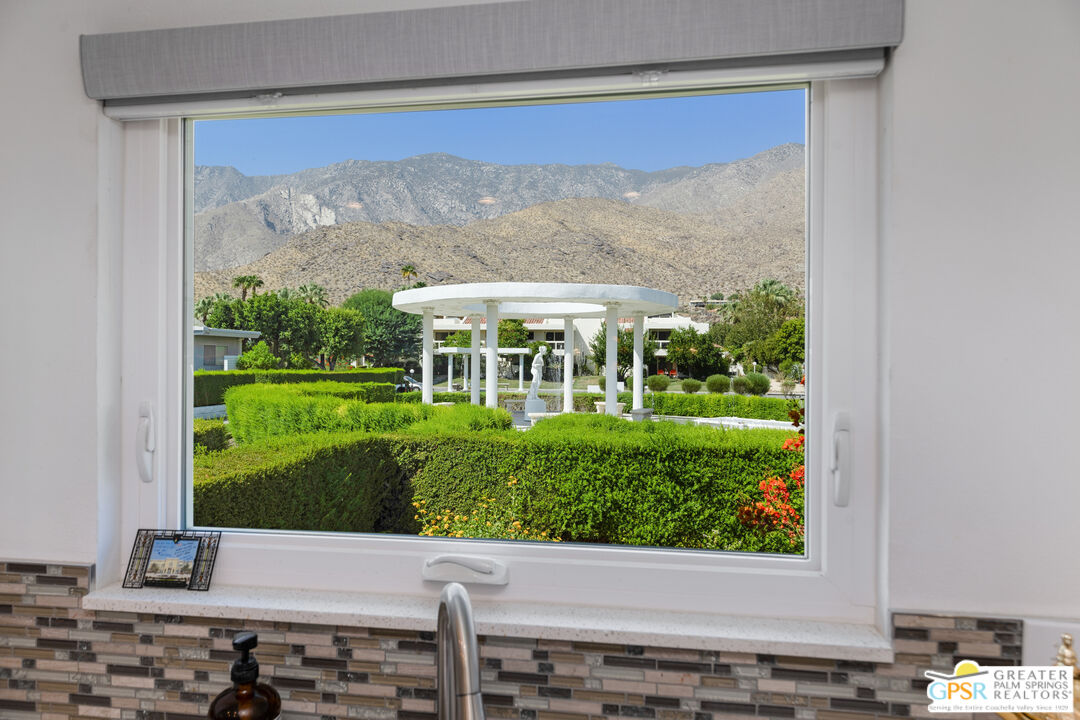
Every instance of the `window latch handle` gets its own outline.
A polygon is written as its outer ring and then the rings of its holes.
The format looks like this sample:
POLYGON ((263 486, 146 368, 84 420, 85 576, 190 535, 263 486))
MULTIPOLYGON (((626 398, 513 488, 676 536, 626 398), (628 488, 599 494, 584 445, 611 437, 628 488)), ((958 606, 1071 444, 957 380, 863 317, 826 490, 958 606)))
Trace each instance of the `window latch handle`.
POLYGON ((448 582, 466 582, 479 584, 506 585, 508 581, 507 567, 502 563, 490 558, 459 555, 440 555, 426 560, 422 572, 422 577, 426 580, 448 582))
POLYGON ((142 481, 148 483, 153 482, 153 458, 156 446, 153 407, 149 401, 142 401, 139 406, 139 417, 137 426, 135 447, 136 463, 139 475, 142 481))
POLYGON ((832 454, 830 460, 830 469, 832 473, 833 493, 833 503, 838 507, 847 507, 850 501, 850 489, 851 442, 850 419, 847 413, 843 412, 836 415, 834 421, 832 454))

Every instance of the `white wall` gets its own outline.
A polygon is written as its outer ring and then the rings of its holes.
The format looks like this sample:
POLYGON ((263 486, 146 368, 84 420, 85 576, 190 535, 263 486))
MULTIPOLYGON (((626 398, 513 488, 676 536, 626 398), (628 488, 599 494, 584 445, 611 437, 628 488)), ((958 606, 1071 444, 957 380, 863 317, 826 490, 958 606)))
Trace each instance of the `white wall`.
POLYGON ((228 0, 149 1, 145 0, 32 0, 0 0, 0 179, 0 339, 0 427, 0 558, 115 563, 115 557, 98 557, 99 544, 115 541, 119 439, 114 428, 119 424, 118 319, 121 248, 116 235, 119 222, 115 185, 122 160, 117 154, 116 128, 84 94, 78 52, 78 35, 156 28, 458 4, 463 0, 228 0), (45 350, 31 361, 25 348, 45 350), (19 337, 19 346, 6 345, 19 337))
POLYGON ((1080 525, 1078 389, 1075 364, 1080 355, 1077 279, 1080 254, 1080 5, 1073 0, 1011 2, 908 0, 903 44, 895 54, 883 82, 885 292, 890 406, 888 421, 891 605, 899 608, 1080 617, 1080 557, 1076 540, 1080 525))
MULTIPOLYGON (((1076 460, 1068 451, 1078 394, 1067 373, 1080 350, 1073 276, 1080 257, 1077 118, 1080 108, 1075 82, 1080 60, 1080 6, 1068 0, 1026 3, 908 0, 905 39, 882 81, 884 361, 890 370, 887 396, 891 605, 910 609, 1072 617, 1080 616, 1080 573, 1074 550, 1080 497, 1076 460), (1010 412, 1007 434, 994 426, 1010 412)), ((116 233, 114 130, 82 92, 77 46, 78 34, 358 11, 353 0, 253 0, 177 2, 45 0, 21 3, 0 1, 0 97, 8 98, 0 123, 0 336, 58 352, 31 362, 13 347, 0 353, 0 557, 93 562, 97 546, 115 533, 118 440, 108 427, 118 415, 115 363, 118 265, 121 255, 116 233)), ((406 6, 393 0, 367 0, 365 9, 406 6)), ((431 0, 407 5, 457 4, 431 0)))

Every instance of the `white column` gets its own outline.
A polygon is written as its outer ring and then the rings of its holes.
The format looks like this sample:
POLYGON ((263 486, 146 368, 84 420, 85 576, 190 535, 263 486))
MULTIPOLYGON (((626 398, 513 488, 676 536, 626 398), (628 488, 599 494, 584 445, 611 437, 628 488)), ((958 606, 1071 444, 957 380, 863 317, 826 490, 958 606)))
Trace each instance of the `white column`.
POLYGON ((644 382, 643 361, 643 344, 644 314, 638 313, 633 316, 633 349, 634 355, 633 362, 632 389, 633 397, 632 410, 643 409, 643 386, 644 382))
POLYGON ((481 355, 480 348, 481 341, 480 332, 480 316, 473 316, 470 318, 471 334, 471 371, 472 381, 470 399, 471 404, 476 405, 480 404, 481 355))
POLYGON ((605 406, 606 414, 613 416, 617 415, 617 382, 618 378, 617 365, 618 305, 609 305, 606 309, 606 335, 605 406))
POLYGON ((573 394, 574 352, 574 329, 573 318, 566 317, 563 324, 564 330, 563 380, 563 412, 574 412, 573 394))
POLYGON ((470 387, 470 356, 466 354, 463 358, 463 390, 469 391, 470 387))
POLYGON ((433 399, 433 308, 423 308, 422 333, 422 403, 431 404, 433 399))
POLYGON ((490 408, 498 407, 497 387, 498 357, 498 341, 497 337, 498 323, 498 303, 494 301, 486 302, 487 344, 485 405, 490 408))
POLYGON ((453 390, 454 354, 447 354, 448 362, 447 392, 453 392, 453 390))
POLYGON ((519 392, 524 390, 523 384, 524 362, 525 354, 519 354, 519 386, 518 388, 519 392))

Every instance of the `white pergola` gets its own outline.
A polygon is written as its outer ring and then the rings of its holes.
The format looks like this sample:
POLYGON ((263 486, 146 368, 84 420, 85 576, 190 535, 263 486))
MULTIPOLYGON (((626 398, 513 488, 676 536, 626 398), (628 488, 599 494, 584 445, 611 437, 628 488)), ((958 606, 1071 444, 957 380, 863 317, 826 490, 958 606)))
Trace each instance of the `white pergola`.
MULTIPOLYGON (((453 391, 454 368, 454 355, 467 355, 471 354, 471 348, 452 347, 444 346, 435 350, 439 354, 448 355, 447 393, 453 391)), ((518 391, 523 391, 524 363, 525 356, 529 354, 529 348, 497 348, 498 355, 517 355, 519 363, 518 391)), ((463 368, 463 383, 466 390, 470 387, 470 381, 469 363, 464 363, 463 368)), ((483 348, 481 352, 486 354, 487 349, 483 348)))
MULTIPOLYGON (((541 317, 562 318, 564 322, 564 413, 573 411, 573 386, 574 320, 578 318, 604 318, 606 324, 605 411, 611 415, 617 415, 617 345, 618 317, 633 317, 634 358, 633 367, 633 410, 643 408, 643 330, 645 316, 669 313, 678 308, 678 297, 672 293, 638 286, 591 284, 502 282, 460 284, 409 289, 394 293, 392 304, 397 310, 423 316, 422 385, 422 401, 431 404, 433 397, 434 316, 469 317, 471 326, 471 403, 479 405, 481 356, 480 339, 480 319, 486 317, 487 347, 498 350, 497 331, 499 318, 523 319, 541 317)), ((497 352, 485 352, 487 365, 485 399, 487 407, 497 407, 497 352)))

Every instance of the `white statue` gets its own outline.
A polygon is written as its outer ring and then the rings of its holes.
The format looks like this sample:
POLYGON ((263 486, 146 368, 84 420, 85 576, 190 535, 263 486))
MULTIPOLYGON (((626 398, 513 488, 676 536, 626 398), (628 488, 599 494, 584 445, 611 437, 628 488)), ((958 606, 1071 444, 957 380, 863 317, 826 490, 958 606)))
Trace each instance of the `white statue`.
POLYGON ((531 370, 531 384, 527 396, 527 401, 532 400, 538 400, 538 396, 544 365, 544 356, 549 348, 545 345, 539 348, 532 363, 531 370))

